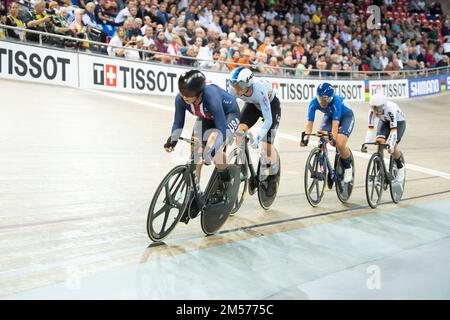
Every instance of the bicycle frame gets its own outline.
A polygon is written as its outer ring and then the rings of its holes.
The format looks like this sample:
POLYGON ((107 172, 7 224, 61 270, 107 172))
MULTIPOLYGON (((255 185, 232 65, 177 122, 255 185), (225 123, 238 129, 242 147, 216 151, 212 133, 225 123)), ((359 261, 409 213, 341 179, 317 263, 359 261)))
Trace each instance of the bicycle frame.
MULTIPOLYGON (((337 181, 337 176, 336 171, 332 165, 329 158, 328 153, 327 145, 328 141, 325 137, 329 137, 330 140, 334 136, 330 133, 322 134, 310 134, 302 133, 302 140, 303 140, 305 136, 314 136, 319 137, 319 144, 318 146, 321 151, 320 160, 320 165, 323 167, 325 163, 326 163, 328 171, 331 175, 333 181, 337 181)), ((339 152, 337 148, 336 149, 336 155, 340 156, 339 155, 339 152)))
MULTIPOLYGON (((195 173, 197 168, 197 164, 195 162, 194 151, 192 151, 191 156, 186 165, 188 166, 190 180, 191 180, 193 191, 194 189, 194 201, 196 202, 198 210, 202 211, 206 203, 204 195, 208 195, 208 191, 209 183, 207 189, 206 191, 205 189, 205 193, 206 194, 202 195, 199 193, 199 187, 196 181, 196 175, 195 173)), ((194 146, 200 144, 200 143, 195 141, 191 139, 187 139, 179 136, 179 140, 184 141, 188 143, 192 146, 194 146)), ((210 179, 211 180, 212 176, 210 179)))
POLYGON ((386 169, 386 165, 384 159, 384 151, 389 145, 385 143, 377 142, 367 142, 369 143, 364 143, 363 146, 370 145, 377 145, 377 153, 382 161, 382 165, 384 176, 386 180, 386 182, 390 184, 393 180, 393 177, 389 171, 389 170, 386 169))
POLYGON ((253 165, 248 146, 249 140, 250 142, 250 137, 246 135, 245 140, 245 144, 244 149, 245 155, 247 159, 248 168, 249 168, 251 176, 258 181, 259 180, 257 176, 256 172, 253 165))

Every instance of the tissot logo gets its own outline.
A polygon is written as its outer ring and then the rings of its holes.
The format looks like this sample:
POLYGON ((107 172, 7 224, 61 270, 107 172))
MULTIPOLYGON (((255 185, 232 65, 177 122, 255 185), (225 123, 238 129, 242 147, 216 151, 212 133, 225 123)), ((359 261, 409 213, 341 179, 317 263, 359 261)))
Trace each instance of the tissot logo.
POLYGON ((99 85, 103 85, 115 87, 117 86, 117 66, 113 65, 106 64, 106 65, 95 63, 94 64, 93 68, 94 72, 94 84, 99 85))

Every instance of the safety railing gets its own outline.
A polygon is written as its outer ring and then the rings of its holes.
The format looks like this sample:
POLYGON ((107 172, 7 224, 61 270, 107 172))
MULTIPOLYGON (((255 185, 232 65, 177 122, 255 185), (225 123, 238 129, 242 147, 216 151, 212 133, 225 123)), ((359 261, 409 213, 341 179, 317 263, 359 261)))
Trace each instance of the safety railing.
MULTIPOLYGON (((165 56, 174 59, 181 59, 193 61, 193 67, 203 70, 211 71, 211 68, 202 68, 199 63, 208 62, 216 64, 227 65, 231 65, 249 67, 256 73, 266 76, 307 79, 341 79, 345 80, 366 79, 401 79, 434 76, 437 75, 450 73, 450 66, 434 68, 403 70, 375 71, 337 70, 305 69, 300 71, 295 68, 273 66, 266 64, 242 64, 230 61, 223 61, 207 59, 203 59, 182 55, 175 55, 144 49, 122 46, 114 46, 109 44, 88 39, 80 38, 16 27, 0 24, 0 29, 6 30, 7 29, 38 35, 38 42, 24 41, 19 42, 24 43, 37 44, 41 46, 55 48, 48 39, 53 38, 71 41, 79 44, 73 47, 57 46, 60 49, 64 49, 70 51, 81 51, 96 54, 107 55, 106 48, 130 50, 141 52, 143 56, 148 55, 165 56), (263 68, 270 72, 259 72, 256 68, 263 68), (89 48, 83 48, 83 43, 89 43, 89 48)), ((6 34, 5 40, 14 41, 14 38, 8 38, 6 34)), ((157 61, 139 60, 143 62, 155 62, 157 61)), ((226 72, 221 70, 213 70, 217 72, 226 72)))

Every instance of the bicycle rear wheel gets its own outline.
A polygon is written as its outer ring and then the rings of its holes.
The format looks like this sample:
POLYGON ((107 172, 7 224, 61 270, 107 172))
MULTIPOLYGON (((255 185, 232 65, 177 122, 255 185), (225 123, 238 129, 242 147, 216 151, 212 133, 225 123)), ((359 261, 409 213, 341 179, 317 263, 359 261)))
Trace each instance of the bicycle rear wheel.
POLYGON ((149 208, 147 220, 147 231, 149 238, 153 241, 157 242, 162 240, 169 235, 179 221, 188 204, 189 196, 190 182, 188 168, 186 165, 179 165, 170 171, 164 178, 156 190, 149 208))
POLYGON ((343 182, 344 170, 342 164, 341 159, 337 154, 335 160, 335 167, 337 179, 336 184, 336 191, 338 199, 343 203, 347 202, 350 197, 352 193, 354 182, 355 174, 355 170, 354 159, 350 149, 351 156, 352 178, 351 182, 347 183, 343 182))
POLYGON ((307 159, 305 168, 304 181, 305 193, 308 201, 310 205, 314 207, 318 205, 323 197, 326 183, 327 167, 325 163, 322 166, 320 163, 321 152, 320 148, 315 147, 310 153, 307 159))
POLYGON ((240 160, 240 152, 238 148, 235 148, 230 155, 229 163, 235 164, 239 167, 240 171, 240 179, 238 193, 235 203, 230 214, 235 214, 240 208, 245 198, 247 190, 248 180, 248 161, 243 150, 242 152, 243 154, 240 160))
POLYGON ((370 158, 366 173, 366 181, 365 185, 366 195, 367 201, 371 208, 376 208, 380 201, 382 196, 383 190, 384 176, 384 172, 382 160, 379 154, 375 153, 370 158))
MULTIPOLYGON (((389 171, 390 173, 393 178, 393 179, 390 184, 390 190, 391 198, 394 203, 399 203, 402 198, 404 192, 406 177, 406 169, 405 172, 405 177, 402 181, 398 181, 396 180, 398 169, 396 163, 395 163, 393 155, 392 154, 390 158, 389 171)), ((402 152, 400 158, 403 165, 404 166, 405 166, 405 162, 402 152)))
MULTIPOLYGON (((257 176, 259 177, 258 192, 258 200, 260 205, 263 209, 268 210, 275 200, 278 191, 281 171, 281 163, 279 155, 277 154, 278 163, 274 167, 278 169, 277 173, 268 176, 263 180, 261 180, 261 161, 259 162, 258 167, 258 171, 257 176), (275 187, 275 190, 269 190, 275 192, 272 194, 268 194, 268 190, 274 186, 269 187, 269 183, 273 183, 275 187), (269 181, 269 179, 273 179, 273 181, 269 181)), ((272 149, 277 152, 275 148, 272 149)))

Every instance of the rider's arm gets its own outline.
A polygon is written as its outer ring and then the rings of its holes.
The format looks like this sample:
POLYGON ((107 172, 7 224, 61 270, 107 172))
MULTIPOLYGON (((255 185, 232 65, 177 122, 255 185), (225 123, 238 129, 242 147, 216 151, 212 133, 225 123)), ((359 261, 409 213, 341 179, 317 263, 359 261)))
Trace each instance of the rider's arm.
POLYGON ((332 133, 334 141, 335 140, 337 139, 339 124, 340 121, 338 120, 333 120, 332 123, 331 133, 332 133))
MULTIPOLYGON (((307 121, 305 129, 305 133, 307 134, 311 134, 312 133, 313 125, 315 117, 315 113, 316 109, 315 104, 316 99, 313 99, 310 103, 308 108, 307 121)), ((309 136, 305 136, 304 139, 305 144, 302 145, 305 146, 306 146, 309 139, 309 136)))
POLYGON ((209 110, 213 114, 214 118, 215 126, 220 132, 222 136, 221 139, 216 139, 214 145, 214 149, 217 150, 226 140, 226 130, 227 128, 226 123, 226 119, 224 109, 222 103, 222 96, 212 91, 204 90, 204 99, 203 103, 207 105, 209 110))
POLYGON ((181 134, 184 127, 185 119, 185 112, 186 110, 184 106, 185 104, 180 95, 177 95, 176 99, 175 100, 175 111, 174 120, 171 131, 171 138, 173 141, 177 141, 181 134))
POLYGON ((334 96, 334 109, 332 117, 332 125, 331 132, 333 136, 334 141, 335 140, 337 139, 339 124, 342 116, 343 104, 343 100, 339 97, 334 96))
POLYGON ((390 152, 393 152, 393 148, 394 148, 397 141, 397 118, 395 112, 389 111, 388 110, 387 114, 389 118, 390 122, 390 133, 389 137, 388 142, 390 146, 390 152))
POLYGON ((371 110, 369 110, 368 117, 368 128, 365 140, 366 144, 367 143, 372 141, 374 137, 374 125, 375 115, 373 111, 371 110))
POLYGON ((305 130, 306 133, 308 134, 312 133, 313 125, 315 118, 315 113, 318 105, 317 98, 314 98, 310 103, 308 107, 307 122, 305 130))
POLYGON ((263 125, 259 133, 260 141, 265 136, 270 129, 272 125, 273 122, 271 109, 270 100, 268 96, 267 92, 261 92, 260 106, 262 113, 264 121, 263 125))
POLYGON ((308 134, 312 133, 313 125, 313 121, 307 121, 306 128, 305 127, 305 132, 308 134))

